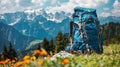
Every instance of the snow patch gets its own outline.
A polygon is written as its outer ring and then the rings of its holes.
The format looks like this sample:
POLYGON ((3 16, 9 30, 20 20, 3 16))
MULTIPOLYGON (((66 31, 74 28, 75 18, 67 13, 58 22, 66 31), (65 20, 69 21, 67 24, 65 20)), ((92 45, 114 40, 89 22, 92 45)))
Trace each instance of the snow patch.
POLYGON ((17 20, 16 18, 16 21, 12 23, 8 24, 8 25, 12 26, 16 24, 17 22, 18 24, 18 21, 22 18, 18 18, 17 20))
POLYGON ((45 10, 41 8, 42 9, 36 9, 35 11, 36 15, 42 15, 45 11, 45 10))
POLYGON ((47 20, 50 21, 56 21, 54 22, 59 23, 63 21, 61 20, 60 20, 53 18, 48 18, 47 16, 47 20))
POLYGON ((39 21, 40 26, 42 24, 44 23, 39 21))
POLYGON ((34 18, 35 17, 30 17, 30 15, 27 15, 27 19, 30 20, 32 20, 33 22, 34 18))
MULTIPOLYGON (((12 31, 10 31, 8 35, 8 41, 11 41, 11 37, 12 31)), ((8 31, 10 30, 9 28, 8 31)))
POLYGON ((1 19, 5 19, 5 18, 2 14, 0 17, 1 19))
POLYGON ((45 28, 45 30, 49 30, 51 28, 45 28))
POLYGON ((26 34, 24 33, 28 30, 25 29, 21 31, 23 32, 21 33, 26 34))
POLYGON ((33 21, 35 17, 35 10, 30 8, 28 8, 23 12, 27 14, 27 20, 32 20, 33 21))
POLYGON ((32 14, 36 11, 34 10, 29 8, 24 11, 24 12, 28 14, 32 14))
POLYGON ((38 43, 42 43, 44 41, 42 40, 35 40, 31 42, 29 43, 31 44, 28 44, 25 50, 27 50, 36 45, 37 47, 38 43))

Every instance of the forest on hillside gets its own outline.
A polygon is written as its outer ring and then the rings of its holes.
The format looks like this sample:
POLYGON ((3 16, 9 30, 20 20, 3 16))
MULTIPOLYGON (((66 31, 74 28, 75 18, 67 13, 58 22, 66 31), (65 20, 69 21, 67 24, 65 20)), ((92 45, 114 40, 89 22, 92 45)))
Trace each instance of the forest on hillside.
POLYGON ((118 22, 111 22, 107 23, 103 25, 102 24, 103 30, 104 39, 104 43, 105 45, 112 44, 120 44, 120 23, 118 22))

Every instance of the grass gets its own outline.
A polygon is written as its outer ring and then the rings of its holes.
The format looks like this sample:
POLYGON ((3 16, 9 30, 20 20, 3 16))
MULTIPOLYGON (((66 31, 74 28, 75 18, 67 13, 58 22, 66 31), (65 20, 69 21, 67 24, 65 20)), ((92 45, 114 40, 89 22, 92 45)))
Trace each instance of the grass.
POLYGON ((94 53, 90 55, 83 55, 75 56, 75 55, 71 57, 63 58, 58 57, 57 60, 50 60, 50 56, 45 57, 43 56, 47 54, 43 51, 42 53, 41 51, 41 55, 39 52, 36 52, 36 54, 40 54, 39 58, 37 59, 35 58, 31 59, 29 59, 33 57, 26 57, 26 58, 25 60, 25 56, 23 60, 21 59, 23 61, 17 61, 16 63, 12 63, 10 60, 8 63, 4 64, 0 64, 0 67, 6 67, 4 66, 15 67, 120 67, 120 45, 112 44, 108 46, 104 46, 104 53, 102 54, 98 54, 94 53), (18 62, 22 62, 21 65, 15 66, 18 64, 20 63, 18 62))

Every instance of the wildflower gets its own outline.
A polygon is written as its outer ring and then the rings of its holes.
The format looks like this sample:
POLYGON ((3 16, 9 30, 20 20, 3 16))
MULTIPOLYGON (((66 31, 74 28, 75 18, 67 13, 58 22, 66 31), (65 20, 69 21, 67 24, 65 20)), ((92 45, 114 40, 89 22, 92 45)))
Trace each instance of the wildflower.
POLYGON ((24 64, 26 65, 30 64, 30 60, 24 60, 24 64))
POLYGON ((38 61, 38 65, 43 66, 44 65, 44 61, 43 60, 39 60, 41 61, 38 61))
POLYGON ((0 64, 2 64, 2 61, 0 61, 0 64))
POLYGON ((16 67, 20 67, 24 65, 24 63, 22 62, 17 62, 16 65, 16 67))
POLYGON ((35 55, 39 55, 40 54, 40 50, 35 50, 34 53, 35 55))
POLYGON ((5 62, 4 61, 0 61, 0 64, 5 64, 5 62))
POLYGON ((10 67, 14 67, 13 63, 12 65, 11 63, 10 67))
POLYGON ((43 56, 47 55, 47 53, 43 48, 40 53, 41 56, 43 56))
POLYGON ((47 57, 48 61, 51 57, 49 54, 47 57))
POLYGON ((13 60, 10 62, 14 63, 17 61, 13 60))
POLYGON ((10 59, 6 59, 4 62, 5 64, 9 63, 10 59))
POLYGON ((62 61, 62 65, 68 64, 69 63, 69 59, 65 58, 67 59, 65 59, 62 61))
POLYGON ((22 59, 25 60, 29 60, 30 58, 30 56, 26 56, 22 59))
POLYGON ((32 61, 35 61, 36 59, 35 55, 34 57, 33 55, 31 58, 32 61))

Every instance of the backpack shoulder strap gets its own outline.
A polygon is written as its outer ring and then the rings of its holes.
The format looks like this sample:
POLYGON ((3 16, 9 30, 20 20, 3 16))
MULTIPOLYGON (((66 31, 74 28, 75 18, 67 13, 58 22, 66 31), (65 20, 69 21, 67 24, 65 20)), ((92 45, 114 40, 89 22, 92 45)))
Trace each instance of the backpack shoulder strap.
POLYGON ((72 33, 73 27, 73 21, 71 21, 70 24, 70 37, 72 37, 72 33))

